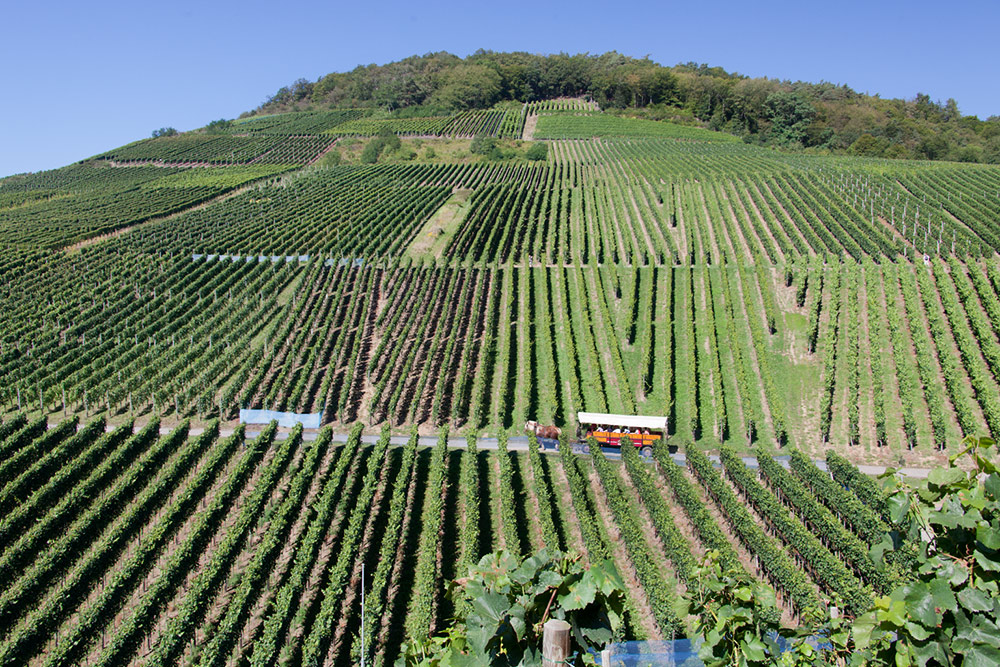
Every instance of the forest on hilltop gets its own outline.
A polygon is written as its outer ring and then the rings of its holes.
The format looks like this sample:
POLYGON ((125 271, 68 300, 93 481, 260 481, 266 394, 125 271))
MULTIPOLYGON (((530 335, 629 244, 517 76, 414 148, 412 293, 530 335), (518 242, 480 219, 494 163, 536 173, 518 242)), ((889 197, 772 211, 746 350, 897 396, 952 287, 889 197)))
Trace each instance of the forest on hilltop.
POLYGON ((349 107, 380 107, 398 117, 435 116, 471 109, 483 109, 504 101, 529 102, 563 96, 591 96, 605 111, 701 126, 737 135, 749 143, 817 153, 847 153, 873 157, 1000 163, 1000 116, 994 115, 984 120, 962 114, 954 99, 942 103, 918 92, 913 99, 886 99, 857 92, 846 85, 754 78, 693 62, 666 67, 646 58, 638 59, 613 52, 596 55, 502 53, 480 50, 464 59, 446 52, 434 52, 383 65, 360 65, 350 72, 326 74, 313 83, 303 78, 271 95, 261 107, 244 115, 349 107))

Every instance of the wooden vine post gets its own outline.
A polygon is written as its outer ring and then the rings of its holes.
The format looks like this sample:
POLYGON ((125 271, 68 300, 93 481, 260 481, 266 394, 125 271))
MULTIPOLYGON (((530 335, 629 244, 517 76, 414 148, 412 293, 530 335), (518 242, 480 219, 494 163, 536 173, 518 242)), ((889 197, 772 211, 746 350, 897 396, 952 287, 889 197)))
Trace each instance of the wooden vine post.
POLYGON ((564 620, 550 619, 544 624, 543 639, 543 656, 542 663, 543 667, 556 667, 565 663, 569 656, 570 648, 570 624, 564 620))

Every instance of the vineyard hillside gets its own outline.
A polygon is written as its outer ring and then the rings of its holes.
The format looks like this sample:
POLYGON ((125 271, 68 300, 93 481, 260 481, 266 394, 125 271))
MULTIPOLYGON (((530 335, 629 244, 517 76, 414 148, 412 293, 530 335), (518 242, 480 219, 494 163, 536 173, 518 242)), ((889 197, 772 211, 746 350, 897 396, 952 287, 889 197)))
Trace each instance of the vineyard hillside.
POLYGON ((380 119, 365 109, 250 117, 213 132, 195 132, 140 141, 63 169, 0 180, 0 268, 5 316, 0 338, 0 410, 59 419, 104 414, 113 424, 132 417, 232 421, 241 407, 317 414, 341 431, 357 420, 369 427, 518 431, 528 418, 572 428, 577 410, 667 415, 677 442, 710 440, 774 450, 793 445, 818 456, 830 442, 858 460, 929 462, 963 434, 1000 432, 1000 266, 1000 171, 998 167, 788 154, 757 148, 706 130, 607 115, 584 101, 565 99, 429 118, 380 119), (403 139, 368 163, 358 162, 359 149, 388 131, 403 139), (545 140, 546 159, 526 160, 527 148, 545 140), (531 127, 535 141, 519 138, 531 127))
POLYGON ((365 108, 258 115, 203 130, 139 141, 64 168, 0 179, 0 665, 312 665, 393 664, 404 638, 441 630, 457 611, 446 584, 494 549, 526 555, 544 547, 574 551, 587 563, 613 558, 626 584, 626 637, 669 640, 691 627, 677 610, 700 558, 715 550, 725 568, 774 589, 786 625, 822 619, 833 595, 849 618, 913 575, 912 544, 881 553, 893 523, 886 495, 856 464, 928 467, 945 463, 966 435, 1000 435, 1000 166, 782 153, 704 129, 607 114, 589 99, 562 98, 444 115, 394 117, 365 108), (574 433, 578 411, 666 416, 669 427, 650 464, 635 451, 576 453, 570 445, 509 447, 529 419, 574 433), (239 424, 241 408, 319 415, 319 430, 239 424))

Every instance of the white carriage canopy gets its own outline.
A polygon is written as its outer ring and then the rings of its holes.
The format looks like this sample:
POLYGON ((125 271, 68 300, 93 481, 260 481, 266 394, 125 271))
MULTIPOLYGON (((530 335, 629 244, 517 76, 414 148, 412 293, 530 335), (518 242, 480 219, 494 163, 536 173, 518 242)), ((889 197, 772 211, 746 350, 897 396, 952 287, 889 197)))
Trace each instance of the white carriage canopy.
POLYGON ((667 431, 667 416, 641 416, 583 412, 577 412, 577 420, 580 425, 593 424, 637 428, 643 428, 660 431, 667 431))

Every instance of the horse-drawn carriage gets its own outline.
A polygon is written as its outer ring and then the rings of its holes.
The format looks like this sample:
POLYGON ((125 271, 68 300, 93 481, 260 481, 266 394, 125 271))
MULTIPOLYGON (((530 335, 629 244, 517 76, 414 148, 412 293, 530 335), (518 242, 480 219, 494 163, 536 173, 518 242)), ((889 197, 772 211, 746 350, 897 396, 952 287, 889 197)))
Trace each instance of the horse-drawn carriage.
MULTIPOLYGON (((589 451, 588 443, 592 437, 602 446, 611 447, 620 447, 625 437, 646 457, 652 456, 653 444, 667 435, 667 417, 657 416, 643 416, 582 412, 577 412, 576 440, 585 453, 589 451)), ((526 431, 534 433, 544 447, 549 441, 554 445, 562 434, 561 429, 555 426, 545 426, 529 420, 525 425, 526 431)))

